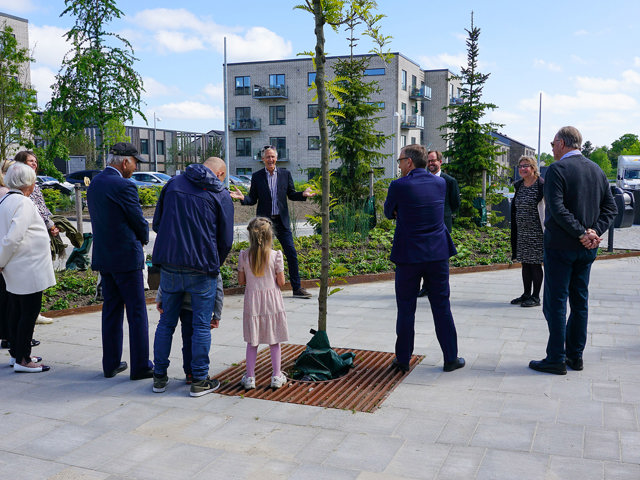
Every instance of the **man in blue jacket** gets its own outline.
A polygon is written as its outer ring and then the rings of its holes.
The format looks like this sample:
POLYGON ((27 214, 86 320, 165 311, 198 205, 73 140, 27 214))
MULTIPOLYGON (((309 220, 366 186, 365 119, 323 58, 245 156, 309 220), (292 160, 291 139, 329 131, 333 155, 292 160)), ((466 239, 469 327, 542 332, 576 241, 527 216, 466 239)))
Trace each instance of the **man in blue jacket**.
POLYGON ((163 392, 168 380, 167 372, 173 333, 177 323, 185 292, 190 294, 193 315, 192 354, 191 368, 193 377, 190 395, 196 397, 215 391, 219 386, 219 381, 209 378, 209 355, 211 340, 210 324, 214 306, 218 273, 233 244, 233 204, 230 196, 220 180, 226 173, 226 165, 222 159, 212 156, 202 164, 190 164, 183 174, 170 179, 162 190, 153 219, 153 230, 157 233, 153 253, 153 263, 161 266, 162 313, 156 330, 154 344, 154 391, 163 392))
POLYGON ((127 369, 127 363, 122 361, 123 323, 125 305, 129 327, 129 340, 131 367, 130 378, 136 380, 152 377, 152 366, 149 359, 148 323, 142 271, 145 261, 143 247, 149 240, 148 223, 143 216, 136 186, 129 179, 137 167, 137 162, 144 162, 133 145, 125 142, 120 142, 111 147, 108 167, 93 179, 87 191, 87 201, 91 219, 93 238, 92 269, 100 272, 102 279, 102 293, 103 297, 102 318, 103 371, 105 377, 110 378, 127 369))
POLYGON ((426 171, 427 153, 423 145, 410 145, 403 148, 397 161, 403 177, 390 183, 383 213, 388 219, 396 219, 396 227, 390 259, 396 264, 395 287, 397 307, 396 339, 394 366, 405 372, 409 370, 409 365, 414 346, 415 326, 415 314, 420 281, 424 277, 427 281, 427 289, 437 337, 444 356, 444 371, 449 372, 465 366, 464 358, 458 358, 457 336, 449 300, 449 258, 457 253, 444 222, 444 206, 446 190, 445 180, 426 171))

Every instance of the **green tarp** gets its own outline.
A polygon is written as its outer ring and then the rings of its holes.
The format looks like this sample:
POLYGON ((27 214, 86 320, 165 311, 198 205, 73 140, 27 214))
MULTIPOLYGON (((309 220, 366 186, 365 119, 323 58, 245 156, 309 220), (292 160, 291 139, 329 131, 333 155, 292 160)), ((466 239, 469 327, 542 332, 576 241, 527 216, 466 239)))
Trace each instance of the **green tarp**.
POLYGON ((306 381, 320 381, 329 380, 341 377, 347 373, 349 369, 353 367, 354 353, 348 352, 339 355, 331 348, 326 331, 319 331, 311 330, 313 337, 307 344, 307 348, 298 358, 295 363, 294 368, 291 374, 294 379, 306 381))

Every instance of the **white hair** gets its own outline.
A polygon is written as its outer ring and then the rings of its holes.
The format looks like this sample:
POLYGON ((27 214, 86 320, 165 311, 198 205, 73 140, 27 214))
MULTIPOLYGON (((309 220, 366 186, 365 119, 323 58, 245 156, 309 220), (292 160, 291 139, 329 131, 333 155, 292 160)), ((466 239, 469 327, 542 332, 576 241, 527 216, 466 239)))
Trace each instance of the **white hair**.
POLYGON ((10 166, 4 177, 5 184, 8 188, 21 190, 24 188, 32 186, 36 180, 36 172, 29 166, 21 162, 17 162, 10 166))

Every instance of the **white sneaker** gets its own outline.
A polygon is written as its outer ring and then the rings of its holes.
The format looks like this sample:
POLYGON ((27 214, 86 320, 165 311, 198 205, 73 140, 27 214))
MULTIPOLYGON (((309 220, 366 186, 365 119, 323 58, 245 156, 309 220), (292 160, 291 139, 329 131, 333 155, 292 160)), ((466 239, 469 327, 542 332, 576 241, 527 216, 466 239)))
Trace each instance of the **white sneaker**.
POLYGON ((39 314, 38 318, 37 316, 36 324, 51 324, 53 323, 53 319, 46 317, 43 316, 39 314))
POLYGON ((241 386, 243 386, 245 390, 255 389, 255 377, 248 377, 247 375, 243 375, 243 376, 240 382, 241 386))
POLYGON ((284 373, 281 372, 280 375, 271 377, 271 388, 278 389, 285 385, 288 381, 287 378, 284 373))

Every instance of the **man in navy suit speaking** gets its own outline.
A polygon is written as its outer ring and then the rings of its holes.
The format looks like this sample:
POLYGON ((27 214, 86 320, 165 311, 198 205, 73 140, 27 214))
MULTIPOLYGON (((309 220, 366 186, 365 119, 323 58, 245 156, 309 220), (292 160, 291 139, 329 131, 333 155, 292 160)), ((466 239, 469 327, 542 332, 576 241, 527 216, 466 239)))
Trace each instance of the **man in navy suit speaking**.
POLYGON ((423 145, 410 145, 403 148, 397 161, 403 177, 391 182, 384 207, 384 213, 387 218, 397 220, 390 260, 396 264, 395 289, 397 306, 396 339, 394 366, 407 372, 414 347, 416 305, 421 279, 425 277, 437 337, 444 356, 444 371, 449 372, 465 366, 464 358, 458 357, 457 336, 449 300, 449 258, 457 253, 444 222, 444 206, 446 190, 445 180, 426 171, 427 153, 423 145))
POLYGON ((257 216, 271 218, 276 236, 280 242, 288 264, 290 281, 294 297, 310 299, 311 295, 306 289, 302 288, 299 274, 297 254, 293 241, 288 208, 287 199, 294 201, 306 201, 306 197, 311 197, 317 195, 308 188, 301 192, 296 192, 290 171, 276 167, 277 157, 277 149, 270 145, 262 148, 262 159, 265 165, 265 169, 261 169, 253 173, 251 181, 251 186, 247 195, 243 195, 239 190, 231 190, 230 194, 232 198, 240 200, 242 205, 253 205, 257 203, 257 216))
POLYGON ((127 363, 122 361, 124 309, 126 305, 127 318, 129 326, 129 342, 131 366, 130 379, 135 380, 153 377, 152 364, 149 360, 148 323, 142 271, 145 263, 143 247, 149 240, 148 223, 143 216, 136 185, 129 179, 137 167, 137 162, 144 162, 133 145, 126 142, 118 142, 110 149, 109 165, 93 179, 87 191, 87 201, 91 219, 93 239, 92 270, 100 272, 102 279, 103 308, 102 315, 103 372, 105 377, 110 378, 127 369, 127 363))

